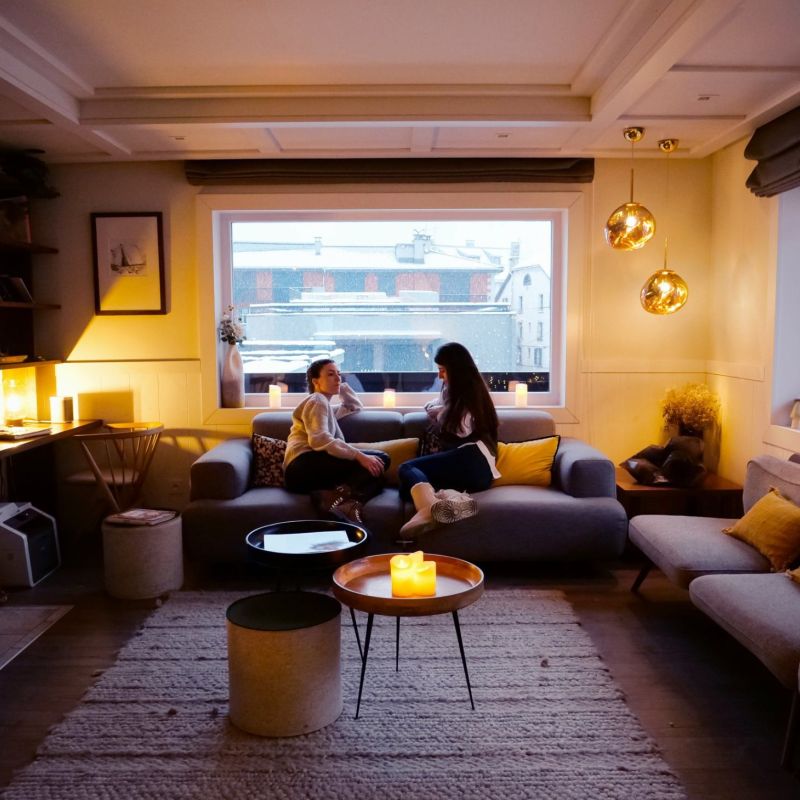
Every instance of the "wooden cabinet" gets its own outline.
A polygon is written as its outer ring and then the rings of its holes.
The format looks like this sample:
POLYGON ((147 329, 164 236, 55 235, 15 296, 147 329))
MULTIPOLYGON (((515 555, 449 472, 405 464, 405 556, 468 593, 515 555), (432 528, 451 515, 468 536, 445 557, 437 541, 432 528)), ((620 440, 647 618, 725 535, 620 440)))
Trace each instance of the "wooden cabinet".
POLYGON ((0 242, 0 309, 0 356, 25 355, 29 357, 44 356, 36 350, 35 331, 35 317, 40 311, 60 308, 55 304, 37 302, 37 285, 47 278, 42 277, 47 268, 47 256, 59 252, 53 248, 32 243, 20 243, 0 242), (26 287, 31 297, 25 297, 22 287, 26 287))

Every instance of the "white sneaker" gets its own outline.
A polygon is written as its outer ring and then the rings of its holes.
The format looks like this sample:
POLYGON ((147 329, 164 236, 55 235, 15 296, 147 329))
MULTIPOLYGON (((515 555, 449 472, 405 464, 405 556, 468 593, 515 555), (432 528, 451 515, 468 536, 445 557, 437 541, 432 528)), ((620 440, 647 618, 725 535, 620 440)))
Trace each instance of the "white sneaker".
POLYGON ((450 524, 474 516, 479 512, 476 500, 468 494, 449 489, 436 492, 437 501, 431 507, 430 511, 433 519, 442 524, 450 524))

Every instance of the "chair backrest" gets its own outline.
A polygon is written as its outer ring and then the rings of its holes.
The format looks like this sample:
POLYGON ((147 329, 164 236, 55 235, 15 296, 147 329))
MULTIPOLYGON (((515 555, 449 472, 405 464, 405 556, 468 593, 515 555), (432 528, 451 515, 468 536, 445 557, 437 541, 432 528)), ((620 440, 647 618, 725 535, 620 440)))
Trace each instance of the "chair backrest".
POLYGON ((769 455, 760 455, 750 460, 747 465, 743 496, 744 512, 748 511, 752 505, 772 488, 777 488, 782 495, 796 504, 800 504, 800 464, 793 460, 785 460, 769 455))
POLYGON ((139 500, 144 482, 164 426, 159 423, 127 423, 123 426, 117 422, 112 429, 97 433, 75 435, 75 439, 80 445, 101 492, 115 514, 131 507, 139 500))

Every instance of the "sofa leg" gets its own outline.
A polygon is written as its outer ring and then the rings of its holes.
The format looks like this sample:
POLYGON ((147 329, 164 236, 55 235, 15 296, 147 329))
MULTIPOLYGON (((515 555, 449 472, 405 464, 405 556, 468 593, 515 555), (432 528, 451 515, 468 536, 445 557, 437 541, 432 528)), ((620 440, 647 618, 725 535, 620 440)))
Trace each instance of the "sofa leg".
POLYGON ((794 746, 800 724, 800 691, 796 689, 793 693, 780 764, 784 769, 791 769, 794 746))
POLYGON ((631 592, 636 593, 643 582, 653 567, 652 563, 648 561, 648 562, 644 564, 631 587, 631 592))

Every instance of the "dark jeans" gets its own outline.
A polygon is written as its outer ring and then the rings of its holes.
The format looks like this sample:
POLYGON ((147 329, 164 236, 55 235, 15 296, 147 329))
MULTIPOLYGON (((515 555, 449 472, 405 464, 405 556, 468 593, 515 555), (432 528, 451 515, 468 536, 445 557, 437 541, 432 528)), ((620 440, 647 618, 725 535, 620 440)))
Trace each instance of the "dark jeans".
POLYGON ((482 491, 489 488, 493 478, 491 469, 485 457, 476 444, 470 444, 454 449, 440 452, 410 460, 401 465, 398 470, 400 494, 404 500, 410 500, 410 488, 417 483, 428 482, 437 490, 450 488, 468 492, 482 491))
MULTIPOLYGON (((300 454, 285 469, 284 480, 285 487, 289 492, 302 493, 324 489, 331 489, 344 484, 357 491, 373 492, 376 487, 379 491, 383 484, 383 477, 375 478, 356 461, 333 456, 323 451, 313 451, 300 454)), ((363 451, 381 458, 388 469, 390 457, 383 451, 363 451)))

